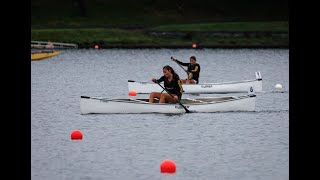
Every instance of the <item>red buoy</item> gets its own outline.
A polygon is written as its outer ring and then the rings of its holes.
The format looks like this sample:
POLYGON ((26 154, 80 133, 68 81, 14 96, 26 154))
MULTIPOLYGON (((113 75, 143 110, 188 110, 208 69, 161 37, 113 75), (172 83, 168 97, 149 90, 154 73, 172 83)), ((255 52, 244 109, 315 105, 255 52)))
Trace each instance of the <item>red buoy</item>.
POLYGON ((198 46, 195 44, 196 43, 192 44, 192 48, 196 48, 198 46))
POLYGON ((71 134, 71 139, 74 140, 82 140, 83 136, 81 131, 79 130, 74 130, 71 134))
POLYGON ((130 90, 128 94, 130 95, 128 96, 136 96, 136 94, 137 94, 135 90, 130 90))
POLYGON ((99 46, 97 45, 94 46, 95 49, 99 49, 99 46))
POLYGON ((174 161, 167 159, 165 160, 161 163, 160 168, 161 173, 175 173, 176 169, 176 166, 174 161))

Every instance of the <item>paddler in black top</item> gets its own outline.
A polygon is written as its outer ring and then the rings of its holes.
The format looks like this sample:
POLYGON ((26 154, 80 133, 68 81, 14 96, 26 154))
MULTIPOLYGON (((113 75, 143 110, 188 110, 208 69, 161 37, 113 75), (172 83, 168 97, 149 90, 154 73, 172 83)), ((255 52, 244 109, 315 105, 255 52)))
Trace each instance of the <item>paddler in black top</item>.
POLYGON ((187 69, 183 69, 188 72, 188 78, 184 80, 180 80, 183 82, 181 83, 194 84, 198 84, 199 82, 200 69, 200 65, 197 63, 196 62, 196 58, 195 56, 191 56, 190 59, 190 63, 184 63, 172 57, 170 58, 174 61, 178 63, 183 66, 187 66, 187 69))
POLYGON ((152 103, 154 102, 154 98, 159 98, 159 103, 165 103, 170 102, 177 103, 179 99, 180 101, 181 99, 182 93, 183 91, 181 81, 179 77, 175 72, 170 66, 167 65, 163 67, 163 72, 164 76, 163 76, 159 79, 152 78, 152 81, 156 83, 159 83, 164 81, 164 88, 171 94, 159 92, 152 92, 150 93, 149 102, 152 103))

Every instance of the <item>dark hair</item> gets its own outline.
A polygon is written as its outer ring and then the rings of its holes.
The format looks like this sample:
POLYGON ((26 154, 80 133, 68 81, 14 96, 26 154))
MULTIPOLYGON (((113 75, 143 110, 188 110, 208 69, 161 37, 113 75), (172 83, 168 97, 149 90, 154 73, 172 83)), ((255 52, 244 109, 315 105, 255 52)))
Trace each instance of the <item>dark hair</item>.
POLYGON ((190 59, 192 59, 196 61, 196 57, 195 56, 191 56, 190 59))
POLYGON ((168 69, 166 70, 172 71, 170 72, 174 75, 172 76, 179 80, 180 79, 178 75, 179 74, 176 74, 172 67, 168 65, 167 65, 162 68, 164 69, 168 69))

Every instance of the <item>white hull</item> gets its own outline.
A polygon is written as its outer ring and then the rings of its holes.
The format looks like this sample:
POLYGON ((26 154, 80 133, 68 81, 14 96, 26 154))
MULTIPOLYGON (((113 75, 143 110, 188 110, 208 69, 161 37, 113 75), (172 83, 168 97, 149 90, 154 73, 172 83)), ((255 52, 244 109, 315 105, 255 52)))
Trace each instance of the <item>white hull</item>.
MULTIPOLYGON (((82 96, 80 100, 80 106, 81 114, 100 113, 167 113, 171 114, 180 113, 185 113, 185 110, 179 103, 175 104, 167 103, 163 104, 155 103, 151 103, 147 102, 147 99, 111 99, 91 97, 82 96)), ((235 96, 224 97, 210 98, 188 99, 182 99, 181 102, 189 111, 194 112, 208 113, 217 112, 242 111, 255 111, 255 106, 256 96, 243 95, 245 96, 233 97, 235 96)))
MULTIPOLYGON (((262 92, 262 79, 259 72, 259 75, 257 75, 257 79, 251 80, 236 81, 232 82, 214 83, 210 83, 188 84, 183 84, 182 86, 185 94, 186 93, 193 93, 197 94, 198 93, 202 94, 211 93, 239 93, 248 92, 248 89, 252 86, 256 93, 257 92, 262 92)), ((162 92, 163 90, 158 84, 151 82, 141 82, 130 80, 128 80, 128 87, 129 91, 133 90, 137 92, 135 93, 145 94, 153 92, 162 92)), ((161 85, 163 86, 163 82, 161 85)))

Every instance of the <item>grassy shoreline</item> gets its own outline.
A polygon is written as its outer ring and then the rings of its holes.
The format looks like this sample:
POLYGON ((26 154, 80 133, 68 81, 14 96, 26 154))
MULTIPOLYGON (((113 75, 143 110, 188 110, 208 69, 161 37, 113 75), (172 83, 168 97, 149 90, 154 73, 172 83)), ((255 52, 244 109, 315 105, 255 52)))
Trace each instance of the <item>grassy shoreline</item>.
POLYGON ((192 44, 196 43, 198 48, 283 48, 287 48, 289 45, 289 38, 288 21, 270 21, 268 22, 250 22, 212 23, 173 25, 147 27, 136 29, 110 28, 81 28, 59 29, 37 29, 33 28, 31 31, 31 41, 46 41, 70 43, 78 44, 78 48, 94 48, 95 44, 102 48, 191 48, 192 44))

